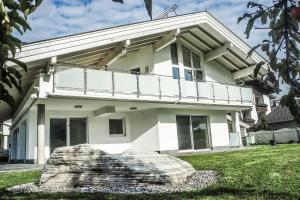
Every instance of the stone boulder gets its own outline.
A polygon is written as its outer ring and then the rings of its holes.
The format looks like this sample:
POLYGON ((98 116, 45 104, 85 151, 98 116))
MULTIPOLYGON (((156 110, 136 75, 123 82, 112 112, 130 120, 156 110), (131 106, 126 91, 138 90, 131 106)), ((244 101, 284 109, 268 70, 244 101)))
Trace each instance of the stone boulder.
POLYGON ((133 185, 156 184, 177 184, 184 183, 186 179, 195 173, 194 168, 188 163, 172 156, 159 154, 154 152, 148 153, 133 151, 135 150, 128 150, 121 154, 109 154, 103 151, 96 146, 84 144, 74 146, 57 148, 53 153, 42 171, 42 175, 40 181, 40 186, 53 186, 57 187, 70 186, 74 187, 79 186, 84 187, 88 186, 115 185, 133 185))

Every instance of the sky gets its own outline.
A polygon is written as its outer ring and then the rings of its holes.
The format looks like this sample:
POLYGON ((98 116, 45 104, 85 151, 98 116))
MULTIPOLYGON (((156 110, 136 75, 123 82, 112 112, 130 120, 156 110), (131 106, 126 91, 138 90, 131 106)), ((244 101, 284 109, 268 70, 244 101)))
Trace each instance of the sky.
MULTIPOLYGON (((149 20, 149 16, 148 16, 144 6, 143 0, 124 0, 124 4, 116 3, 111 0, 43 0, 42 5, 29 18, 29 22, 33 30, 25 33, 21 38, 23 42, 29 42, 52 38, 55 37, 90 31, 113 26, 149 20)), ((245 24, 237 24, 237 18, 247 11, 247 0, 163 0, 153 0, 153 17, 157 16, 167 8, 174 4, 178 5, 177 14, 184 14, 199 11, 207 10, 216 17, 234 32, 244 39, 245 37, 243 33, 245 28, 245 24)), ((259 42, 266 34, 262 31, 256 31, 254 35, 246 42, 253 46, 259 42)), ((268 0, 256 0, 259 1, 270 1, 268 0)))
MULTIPOLYGON (((44 0, 41 5, 29 18, 29 23, 32 29, 20 37, 23 42, 30 42, 78 33, 100 29, 108 27, 149 20, 144 4, 144 0, 124 0, 124 4, 116 3, 111 0, 44 0)), ((262 30, 256 30, 251 34, 249 39, 246 39, 244 33, 246 23, 237 24, 237 19, 247 11, 247 4, 248 0, 153 0, 153 17, 156 17, 166 9, 174 4, 177 4, 177 14, 183 14, 206 10, 212 14, 246 42, 253 47, 267 37, 267 33, 262 30)), ((269 3, 271 0, 251 0, 261 3, 269 3)))

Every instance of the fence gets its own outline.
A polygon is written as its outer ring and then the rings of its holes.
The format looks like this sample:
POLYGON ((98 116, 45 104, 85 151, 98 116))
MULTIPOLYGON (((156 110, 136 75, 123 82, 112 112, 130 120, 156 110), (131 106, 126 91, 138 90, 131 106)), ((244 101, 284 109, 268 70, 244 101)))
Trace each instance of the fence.
POLYGON ((270 141, 271 140, 275 139, 278 143, 282 143, 297 142, 300 140, 300 128, 283 128, 285 129, 281 129, 274 131, 260 131, 248 133, 253 137, 254 137, 254 141, 252 141, 256 144, 268 144, 270 141))

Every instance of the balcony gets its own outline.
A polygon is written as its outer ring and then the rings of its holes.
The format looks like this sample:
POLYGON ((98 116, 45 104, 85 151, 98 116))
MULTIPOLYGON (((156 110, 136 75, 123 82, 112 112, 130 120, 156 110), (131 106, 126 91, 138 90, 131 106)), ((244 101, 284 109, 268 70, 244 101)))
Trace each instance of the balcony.
POLYGON ((136 100, 158 102, 193 103, 215 104, 226 105, 236 105, 251 106, 253 103, 253 96, 252 89, 247 87, 241 87, 234 85, 223 84, 214 82, 201 82, 180 80, 174 79, 171 77, 152 74, 133 74, 117 71, 108 71, 80 68, 58 67, 54 73, 52 94, 69 95, 75 96, 80 95, 103 98, 115 99, 136 100))

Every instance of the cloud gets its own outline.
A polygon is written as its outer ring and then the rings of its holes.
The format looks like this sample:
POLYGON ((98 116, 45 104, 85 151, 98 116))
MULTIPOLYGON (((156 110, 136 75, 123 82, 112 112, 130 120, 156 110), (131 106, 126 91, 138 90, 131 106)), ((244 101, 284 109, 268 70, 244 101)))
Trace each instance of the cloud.
MULTIPOLYGON (((125 4, 115 3, 110 0, 44 0, 41 6, 29 18, 29 22, 32 28, 32 31, 27 32, 21 37, 22 41, 29 42, 78 33, 88 31, 95 30, 107 27, 131 23, 149 20, 142 0, 124 0, 125 4)), ((216 1, 212 0, 175 0, 171 1, 159 0, 154 1, 153 10, 154 16, 158 15, 174 3, 178 5, 177 14, 183 14, 193 12, 206 10, 211 13, 240 37, 245 38, 244 34, 245 24, 237 24, 237 18, 246 12, 246 7, 247 1, 243 0, 220 0, 216 1)), ((252 46, 259 42, 266 34, 262 31, 255 33, 255 37, 250 37, 250 39, 246 41, 252 46)))

